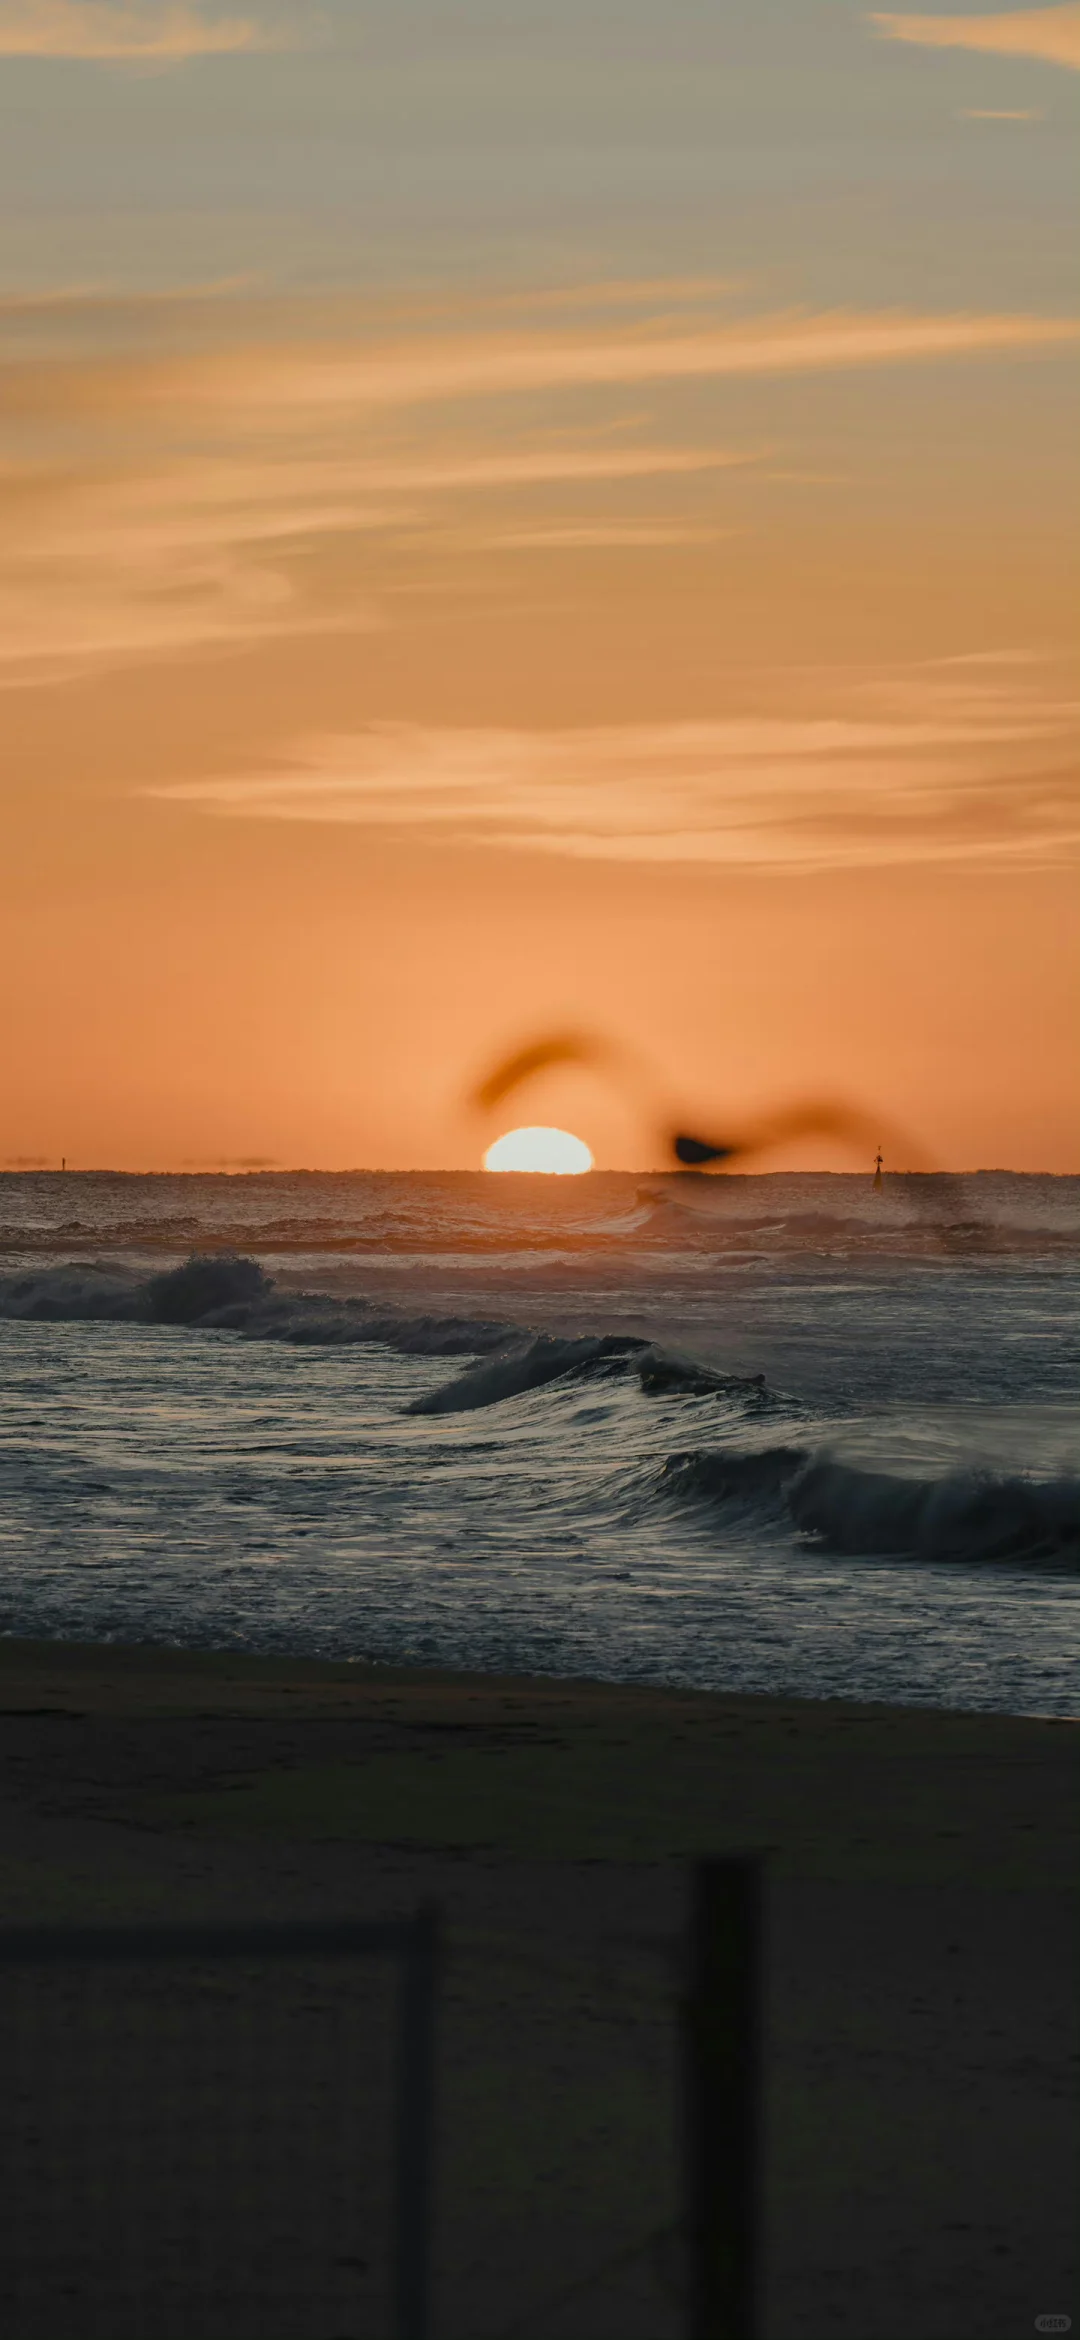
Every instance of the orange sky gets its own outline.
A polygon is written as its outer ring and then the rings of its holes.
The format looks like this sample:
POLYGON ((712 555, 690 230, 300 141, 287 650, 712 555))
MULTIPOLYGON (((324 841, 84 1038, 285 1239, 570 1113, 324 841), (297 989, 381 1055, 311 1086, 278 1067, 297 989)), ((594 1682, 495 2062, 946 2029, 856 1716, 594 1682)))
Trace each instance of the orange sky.
MULTIPOLYGON (((613 87, 602 8, 524 10, 514 45, 496 11, 463 15, 455 48, 435 12, 372 8, 363 42, 333 6, 310 41, 287 11, 0 6, 0 89, 22 201, 0 244, 1 1163, 426 1167, 475 1164, 495 1129, 469 1122, 461 1098, 488 1056, 548 1025, 584 1024, 636 1045, 686 1114, 718 1123, 793 1093, 827 1090, 901 1126, 942 1166, 1078 1170, 1074 398, 1079 336, 1063 266, 1075 8, 935 19, 841 16, 822 0, 787 11, 783 65, 749 5, 707 35, 692 9, 628 5, 613 87)), ((634 1102, 569 1072, 523 1093, 518 1118, 564 1122, 610 1167, 651 1164, 653 1139, 634 1102)))

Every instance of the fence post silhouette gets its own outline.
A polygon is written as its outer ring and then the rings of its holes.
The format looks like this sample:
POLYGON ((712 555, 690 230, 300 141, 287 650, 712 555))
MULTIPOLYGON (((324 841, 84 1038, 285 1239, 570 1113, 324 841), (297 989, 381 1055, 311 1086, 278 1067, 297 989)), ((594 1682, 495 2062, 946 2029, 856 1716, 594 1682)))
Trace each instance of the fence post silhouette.
POLYGON ((424 1903, 404 1930, 399 1976, 397 2058, 397 2166, 395 2260, 395 2332, 398 2340, 431 2340, 432 2222, 434 2183, 435 2037, 436 1986, 440 1944, 438 1908, 434 1903, 424 1903))
POLYGON ((700 1863, 695 1870, 691 1923, 689 1992, 684 2004, 683 2047, 686 2213, 688 2252, 688 2340, 759 2340, 759 2277, 762 1966, 762 1857, 751 1853, 700 1863))

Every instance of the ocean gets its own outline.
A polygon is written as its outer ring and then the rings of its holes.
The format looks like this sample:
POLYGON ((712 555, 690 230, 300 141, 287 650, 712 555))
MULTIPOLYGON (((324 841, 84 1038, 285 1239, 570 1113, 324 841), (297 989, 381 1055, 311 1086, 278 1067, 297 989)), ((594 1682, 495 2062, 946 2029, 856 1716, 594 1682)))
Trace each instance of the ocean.
POLYGON ((1080 1482, 1078 1468, 1080 1179, 991 1172, 962 1178, 842 1175, 537 1177, 369 1173, 142 1176, 106 1173, 0 1174, 0 1631, 567 1675, 776 1695, 842 1698, 1050 1715, 1080 1713, 1080 1482))

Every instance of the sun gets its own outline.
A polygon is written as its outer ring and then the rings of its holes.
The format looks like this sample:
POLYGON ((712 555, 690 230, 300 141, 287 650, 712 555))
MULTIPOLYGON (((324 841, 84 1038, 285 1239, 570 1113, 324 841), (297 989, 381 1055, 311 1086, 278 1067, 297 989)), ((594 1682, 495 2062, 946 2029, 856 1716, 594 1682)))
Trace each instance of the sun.
POLYGON ((566 1131, 553 1127, 528 1126, 505 1133, 488 1148, 483 1159, 484 1170, 494 1172, 527 1172, 563 1175, 579 1175, 594 1168, 593 1157, 589 1148, 581 1139, 566 1131))

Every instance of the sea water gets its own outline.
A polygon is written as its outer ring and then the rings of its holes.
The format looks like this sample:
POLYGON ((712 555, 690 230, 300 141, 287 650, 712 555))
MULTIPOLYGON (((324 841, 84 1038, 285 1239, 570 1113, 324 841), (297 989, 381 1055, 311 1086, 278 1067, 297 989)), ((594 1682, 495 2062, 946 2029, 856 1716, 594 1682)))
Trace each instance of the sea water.
POLYGON ((1004 1174, 954 1178, 809 1176, 556 1179, 415 1174, 160 1176, 67 1173, 0 1176, 0 1629, 7 1632, 557 1673, 808 1697, 832 1696, 1060 1715, 1080 1712, 1080 1493, 1077 1425, 1080 1180, 1004 1174))

